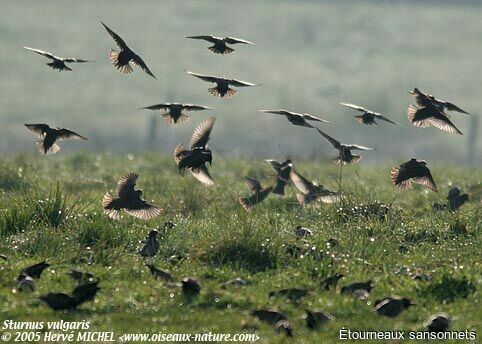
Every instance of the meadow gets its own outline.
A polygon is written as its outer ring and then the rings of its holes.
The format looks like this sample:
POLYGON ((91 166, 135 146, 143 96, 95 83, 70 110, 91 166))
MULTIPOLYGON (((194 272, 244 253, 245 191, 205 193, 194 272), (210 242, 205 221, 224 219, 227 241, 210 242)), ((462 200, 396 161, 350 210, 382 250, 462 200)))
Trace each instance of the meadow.
MULTIPOLYGON (((0 313, 3 319, 18 321, 90 321, 93 330, 114 331, 117 337, 124 333, 202 333, 259 333, 261 343, 294 342, 298 343, 335 342, 341 328, 364 330, 423 330, 429 315, 444 311, 453 318, 452 330, 478 330, 481 336, 482 314, 480 305, 481 275, 482 182, 480 169, 429 164, 440 193, 435 193, 419 186, 409 191, 400 191, 391 184, 389 176, 390 165, 366 166, 362 163, 344 168, 343 185, 344 199, 340 203, 314 208, 297 206, 291 183, 284 198, 272 195, 248 214, 237 202, 238 197, 249 193, 243 181, 244 176, 256 177, 266 186, 274 181, 270 167, 260 159, 252 161, 214 156, 212 172, 218 186, 206 188, 189 175, 179 176, 171 157, 154 152, 139 154, 77 153, 46 157, 29 154, 9 155, 0 159, 0 252, 9 259, 0 261, 0 313), (103 214, 101 203, 103 193, 114 190, 118 178, 126 172, 139 172, 138 187, 143 190, 145 199, 163 208, 163 213, 153 220, 141 221, 125 215, 120 221, 112 221, 103 214), (70 291, 76 284, 66 273, 73 268, 90 272, 100 279, 101 289, 94 300, 66 313, 52 311, 37 297, 50 291, 70 291), (202 284, 199 296, 189 300, 184 298, 180 288, 166 285, 153 277, 145 265, 146 261, 171 272, 178 282, 186 275, 195 278, 202 284), (293 340, 275 333, 274 327, 251 317, 250 312, 258 307, 283 310, 293 327, 293 340), (374 312, 373 303, 378 298, 392 294, 408 297, 417 304, 394 318, 381 317, 374 312), (41 276, 34 293, 15 291, 15 279, 22 268, 45 259, 52 264, 41 276), (434 202, 443 202, 451 185, 458 185, 471 199, 457 211, 431 209, 434 202), (340 288, 352 282, 372 279, 375 286, 366 301, 340 294, 340 288), (306 309, 321 309, 332 315, 333 319, 316 331, 308 330, 302 317, 306 309), (152 228, 160 232, 161 249, 154 258, 139 257, 141 242, 152 228), (290 287, 310 288, 310 294, 298 300, 267 296, 271 291, 290 287), (320 286, 321 280, 337 272, 345 274, 334 290, 326 291, 320 286), (311 229, 313 237, 298 238, 293 230, 298 224, 311 229), (222 287, 223 283, 238 276, 247 279, 248 285, 222 287), (381 203, 391 207, 387 214, 379 212, 381 203), (176 226, 170 229, 163 227, 167 220, 176 226)), ((294 165, 299 172, 322 183, 331 190, 338 190, 339 168, 329 161, 295 161, 294 165)))

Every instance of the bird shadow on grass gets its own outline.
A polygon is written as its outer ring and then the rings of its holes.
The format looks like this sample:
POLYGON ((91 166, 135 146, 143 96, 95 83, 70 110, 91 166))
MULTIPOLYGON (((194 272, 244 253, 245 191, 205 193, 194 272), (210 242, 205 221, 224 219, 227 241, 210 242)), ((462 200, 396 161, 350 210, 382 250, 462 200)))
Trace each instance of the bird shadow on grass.
POLYGON ((424 288, 419 291, 419 295, 420 294, 425 297, 432 297, 439 301, 444 303, 451 302, 458 298, 467 298, 470 294, 475 292, 476 288, 472 281, 468 280, 466 276, 460 278, 444 275, 441 281, 431 283, 424 288))

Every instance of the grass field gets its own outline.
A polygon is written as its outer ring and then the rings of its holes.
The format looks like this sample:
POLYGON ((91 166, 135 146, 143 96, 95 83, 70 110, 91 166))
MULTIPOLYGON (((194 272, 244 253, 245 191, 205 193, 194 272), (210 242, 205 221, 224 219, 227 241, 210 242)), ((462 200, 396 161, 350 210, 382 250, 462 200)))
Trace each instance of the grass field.
MULTIPOLYGON (((481 330, 482 318, 480 303, 482 250, 480 245, 482 210, 480 204, 482 189, 481 170, 430 165, 439 190, 438 194, 417 186, 412 191, 399 191, 390 184, 389 165, 368 168, 362 164, 345 168, 343 186, 346 197, 342 203, 315 208, 303 208, 296 205, 292 185, 285 199, 272 195, 251 213, 246 213, 237 202, 238 196, 249 194, 242 178, 247 175, 260 179, 265 186, 272 182, 270 167, 263 162, 227 161, 216 155, 212 169, 218 187, 204 188, 189 175, 182 177, 178 175, 171 157, 160 157, 158 153, 116 156, 78 153, 45 158, 29 155, 10 156, 0 160, 0 253, 7 256, 9 260, 0 260, 0 312, 3 318, 18 321, 89 320, 93 330, 115 331, 116 338, 124 333, 196 333, 212 331, 218 333, 258 333, 263 344, 287 341, 284 335, 276 335, 273 325, 261 322, 248 314, 254 309, 264 307, 283 310, 292 324, 295 343, 335 342, 341 328, 373 330, 421 330, 430 315, 443 310, 453 317, 452 330, 481 330), (144 191, 144 197, 165 210, 160 217, 146 222, 126 216, 116 223, 104 216, 101 205, 103 193, 114 189, 118 178, 126 172, 139 172, 138 187, 144 191), (94 300, 69 313, 54 312, 37 298, 50 291, 70 291, 76 284, 65 274, 72 268, 90 272, 99 278, 102 289, 94 300), (192 300, 184 300, 180 288, 167 286, 155 279, 144 265, 147 260, 171 272, 179 282, 183 276, 194 276, 202 285, 201 294, 192 300), (393 294, 409 297, 417 304, 394 319, 378 316, 373 309, 374 299, 393 294), (34 293, 15 292, 15 279, 22 268, 45 259, 52 264, 37 283, 37 289, 34 293), (456 212, 432 210, 433 201, 444 201, 450 185, 456 185, 469 194, 470 201, 456 212), (155 258, 145 260, 138 255, 139 243, 155 227, 161 232, 161 249, 155 258), (375 287, 366 301, 339 294, 340 287, 351 282, 372 279, 375 287), (308 330, 302 317, 306 309, 321 309, 332 315, 334 319, 317 331, 308 330), (311 288, 310 294, 298 301, 267 297, 270 291, 290 287, 311 288), (373 213, 359 214, 353 208, 380 202, 389 204, 393 201, 392 208, 384 218, 373 213), (345 274, 335 290, 325 291, 319 286, 322 279, 337 272, 345 274), (294 229, 298 224, 313 229, 314 236, 303 239, 295 238, 294 229), (243 277, 250 283, 246 286, 221 288, 221 284, 235 277, 243 277), (288 252, 292 244, 308 248, 309 253, 298 257, 288 252), (417 272, 432 275, 431 281, 412 279, 417 272), (177 226, 165 231, 164 221, 172 221, 177 226), (331 247, 326 242, 333 237, 339 244, 331 247), (93 255, 91 264, 84 262, 90 251, 93 255)), ((338 168, 329 161, 301 163, 294 162, 297 170, 333 190, 337 189, 338 168)))

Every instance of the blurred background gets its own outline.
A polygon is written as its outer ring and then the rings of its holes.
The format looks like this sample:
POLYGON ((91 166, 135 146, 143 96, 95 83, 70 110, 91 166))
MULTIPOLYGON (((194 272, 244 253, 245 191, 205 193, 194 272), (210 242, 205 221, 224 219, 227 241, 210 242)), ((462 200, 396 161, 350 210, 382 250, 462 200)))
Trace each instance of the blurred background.
POLYGON ((316 1, 301 0, 227 1, 205 0, 201 1, 115 0, 103 1, 17 0, 3 2, 0 26, 1 103, 0 110, 0 154, 34 150, 35 136, 24 127, 23 123, 40 123, 69 128, 89 138, 87 143, 63 143, 64 153, 81 150, 106 151, 125 153, 153 150, 170 155, 178 143, 188 143, 193 130, 199 122, 213 114, 217 118, 210 145, 215 154, 259 158, 292 156, 325 159, 336 157, 336 150, 313 129, 292 126, 284 117, 259 113, 258 109, 284 109, 312 114, 330 120, 332 124, 318 124, 321 129, 343 142, 375 147, 376 151, 363 154, 366 163, 403 160, 414 156, 439 163, 482 164, 482 125, 478 107, 481 103, 482 7, 480 1, 316 1), (469 116, 453 113, 452 120, 465 135, 448 134, 434 128, 421 129, 412 127, 407 120, 406 111, 413 98, 406 92, 415 86, 440 98, 448 100, 473 114, 469 116), (141 56, 158 79, 153 79, 136 67, 133 74, 126 76, 115 70, 107 57, 108 49, 116 47, 102 26, 100 19, 116 32, 141 56), (236 97, 228 99, 215 98, 206 91, 211 85, 186 74, 184 68, 199 73, 231 77, 263 85, 256 88, 242 88, 236 97), (186 102, 214 107, 214 111, 192 112, 190 121, 184 125, 169 125, 162 121, 158 112, 138 109, 162 102, 186 102), (234 53, 228 56, 216 55, 207 50, 208 42, 187 39, 183 36, 203 34, 240 37, 256 43, 252 46, 236 44, 234 53), (73 71, 59 73, 46 66, 46 58, 23 49, 23 45, 44 50, 59 56, 96 60, 95 64, 70 64, 73 71), (351 102, 384 114, 402 125, 398 127, 384 122, 372 127, 360 125, 354 118, 356 111, 340 106, 339 102, 351 102))

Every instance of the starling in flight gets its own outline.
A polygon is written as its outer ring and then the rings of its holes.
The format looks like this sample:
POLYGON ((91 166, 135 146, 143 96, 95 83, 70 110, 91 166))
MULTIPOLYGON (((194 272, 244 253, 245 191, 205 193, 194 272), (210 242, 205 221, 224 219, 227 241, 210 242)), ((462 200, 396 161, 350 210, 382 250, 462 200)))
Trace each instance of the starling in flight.
POLYGON ((52 128, 45 124, 24 124, 28 129, 37 134, 39 139, 36 143, 37 149, 41 154, 54 154, 58 152, 61 148, 55 143, 58 139, 59 141, 66 140, 86 140, 88 139, 68 129, 60 128, 52 128))
POLYGON ((285 194, 284 189, 290 178, 290 174, 292 166, 292 163, 290 159, 286 159, 285 161, 280 163, 272 159, 267 159, 266 162, 270 164, 277 174, 277 178, 276 183, 272 191, 273 194, 281 195, 281 196, 285 194))
POLYGON ((202 35, 198 36, 187 36, 184 38, 197 39, 204 40, 214 44, 214 45, 208 48, 211 52, 218 54, 231 54, 235 50, 232 48, 227 46, 227 44, 233 45, 236 44, 246 44, 253 45, 254 43, 241 39, 232 37, 218 37, 210 35, 202 35))
POLYGON ((74 58, 65 58, 56 56, 48 52, 47 52, 37 49, 27 47, 23 47, 28 50, 29 50, 46 57, 52 60, 52 62, 46 64, 55 70, 62 71, 72 71, 72 69, 68 67, 65 63, 79 63, 94 62, 92 61, 85 60, 74 58))
POLYGON ((379 124, 374 120, 376 119, 383 120, 390 123, 396 125, 400 125, 397 123, 392 121, 386 117, 378 113, 368 110, 363 107, 354 104, 346 103, 340 103, 340 104, 351 108, 363 113, 364 114, 360 115, 355 116, 355 117, 359 123, 369 125, 375 125, 379 124))
POLYGON ((247 185, 253 194, 249 197, 240 197, 239 200, 240 203, 246 211, 251 211, 255 205, 262 202, 271 192, 273 188, 272 186, 267 187, 263 189, 261 185, 257 180, 247 177, 245 177, 247 185))
POLYGON ((353 144, 344 144, 326 134, 317 128, 315 129, 332 144, 339 152, 339 158, 334 159, 335 163, 343 165, 354 163, 356 163, 361 160, 362 156, 354 155, 352 154, 351 150, 356 150, 371 151, 375 149, 370 148, 359 145, 353 144))
POLYGON ((142 109, 157 110, 161 111, 161 115, 166 122, 170 124, 174 123, 175 124, 177 123, 182 124, 187 122, 191 118, 186 112, 193 111, 211 110, 213 109, 208 107, 197 105, 192 104, 170 103, 162 103, 158 104, 142 108, 142 109), (162 113, 163 111, 168 111, 164 113, 162 113))
POLYGON ((234 79, 230 79, 222 77, 211 76, 200 74, 194 73, 189 71, 185 71, 190 75, 194 76, 204 81, 211 83, 215 83, 216 86, 208 89, 209 93, 210 93, 214 96, 219 97, 232 97, 236 95, 238 91, 228 86, 245 87, 253 87, 259 85, 248 82, 234 79))
POLYGON ((305 114, 293 112, 281 109, 279 110, 257 110, 264 113, 276 114, 285 116, 293 125, 314 128, 312 125, 306 121, 314 121, 326 123, 330 123, 329 121, 319 118, 309 114, 305 114))
POLYGON ((398 186, 401 189, 407 189, 411 188, 411 181, 415 182, 424 186, 435 192, 438 192, 436 185, 430 171, 426 165, 426 161, 422 160, 418 161, 417 159, 413 158, 408 161, 400 165, 400 167, 393 167, 391 171, 391 179, 394 185, 398 186))
POLYGON ((324 188, 323 185, 318 185, 313 183, 309 181, 303 176, 295 170, 291 168, 290 177, 292 181, 295 186, 301 193, 297 193, 296 197, 298 201, 301 205, 309 204, 315 202, 320 201, 324 203, 331 203, 336 202, 340 200, 340 194, 335 192, 330 191, 324 188))

